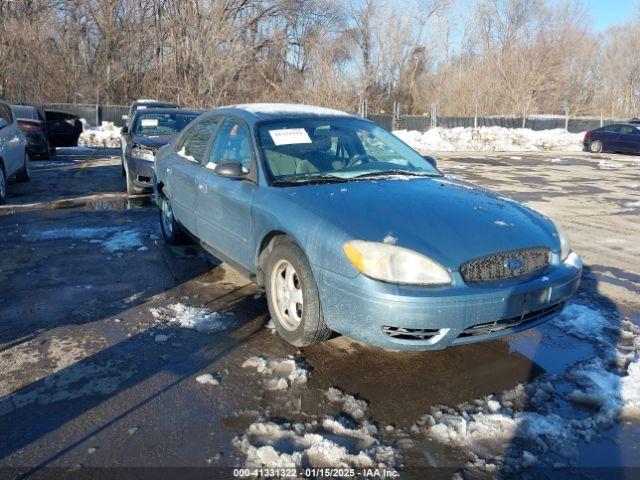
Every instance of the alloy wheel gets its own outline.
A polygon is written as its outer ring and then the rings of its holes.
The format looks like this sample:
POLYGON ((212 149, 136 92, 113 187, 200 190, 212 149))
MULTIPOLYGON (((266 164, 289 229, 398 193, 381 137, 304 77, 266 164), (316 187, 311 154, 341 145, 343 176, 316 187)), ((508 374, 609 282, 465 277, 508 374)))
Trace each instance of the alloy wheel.
POLYGON ((271 277, 271 298, 277 318, 282 327, 290 331, 296 330, 302 321, 303 309, 303 295, 300 280, 296 271, 291 263, 287 260, 281 259, 276 264, 273 269, 271 277))

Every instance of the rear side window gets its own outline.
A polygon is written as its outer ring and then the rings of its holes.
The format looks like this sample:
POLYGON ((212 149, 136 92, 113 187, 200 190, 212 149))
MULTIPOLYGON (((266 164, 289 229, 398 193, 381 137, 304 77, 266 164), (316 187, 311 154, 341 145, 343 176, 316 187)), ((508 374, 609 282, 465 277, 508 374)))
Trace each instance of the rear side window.
POLYGON ((252 161, 251 145, 249 132, 245 126, 241 123, 232 119, 226 119, 220 129, 211 152, 207 166, 209 168, 214 168, 218 163, 239 162, 248 171, 250 168, 252 161))
POLYGON ((621 133, 628 134, 633 134, 637 133, 637 129, 635 127, 627 126, 622 126, 621 129, 621 133))
POLYGON ((6 120, 5 121, 9 124, 13 122, 11 111, 8 105, 1 103, 0 104, 0 119, 6 120))
POLYGON ((606 126, 604 129, 605 132, 615 133, 619 133, 620 131, 620 125, 608 125, 610 126, 606 126))
POLYGON ((191 161, 201 163, 204 157, 209 141, 215 130, 219 120, 218 118, 208 118, 194 125, 178 143, 176 150, 178 154, 191 161))

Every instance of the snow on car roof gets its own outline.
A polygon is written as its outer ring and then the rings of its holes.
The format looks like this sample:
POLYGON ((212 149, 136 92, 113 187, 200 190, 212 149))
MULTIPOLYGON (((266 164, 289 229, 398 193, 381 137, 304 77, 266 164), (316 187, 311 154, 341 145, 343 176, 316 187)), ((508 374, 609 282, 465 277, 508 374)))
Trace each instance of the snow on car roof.
POLYGON ((333 115, 350 116, 350 114, 342 111, 328 108, 309 105, 299 104, 275 103, 252 103, 248 104, 243 104, 235 105, 231 108, 236 108, 244 110, 250 113, 259 114, 300 114, 323 115, 333 115))

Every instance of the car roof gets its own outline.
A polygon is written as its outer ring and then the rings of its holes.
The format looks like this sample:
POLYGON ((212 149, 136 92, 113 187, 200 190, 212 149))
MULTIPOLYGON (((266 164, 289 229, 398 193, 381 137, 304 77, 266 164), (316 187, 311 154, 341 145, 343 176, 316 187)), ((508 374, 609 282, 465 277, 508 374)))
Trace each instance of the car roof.
POLYGON ((351 117, 355 116, 339 110, 316 106, 300 104, 274 103, 247 103, 220 107, 210 111, 210 113, 233 115, 240 117, 248 121, 272 120, 279 119, 310 117, 314 116, 351 117))
POLYGON ((181 109, 179 108, 148 108, 136 111, 135 116, 139 115, 148 114, 163 114, 170 113, 189 114, 200 115, 203 111, 181 109))
POLYGON ((156 104, 163 105, 168 105, 177 106, 177 103, 173 102, 145 99, 141 100, 138 100, 134 102, 133 101, 133 106, 152 105, 156 104))

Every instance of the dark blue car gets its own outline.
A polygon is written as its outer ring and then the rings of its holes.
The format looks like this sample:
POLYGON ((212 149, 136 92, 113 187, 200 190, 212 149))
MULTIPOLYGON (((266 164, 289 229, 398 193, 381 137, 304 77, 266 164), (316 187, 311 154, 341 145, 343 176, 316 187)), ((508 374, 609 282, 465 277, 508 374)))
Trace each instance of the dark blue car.
POLYGON ((631 123, 624 124, 612 124, 593 130, 586 132, 583 142, 584 148, 593 153, 610 152, 614 152, 640 154, 640 125, 631 123))
POLYGON ((443 175, 429 158, 425 158, 393 135, 368 120, 333 110, 297 105, 252 104, 216 109, 202 115, 156 155, 154 186, 164 240, 170 244, 179 243, 188 235, 196 239, 209 251, 264 287, 270 312, 278 333, 293 345, 304 346, 327 339, 333 331, 384 348, 426 350, 490 339, 535 326, 558 314, 579 285, 582 267, 561 228, 548 218, 505 197, 443 175))

